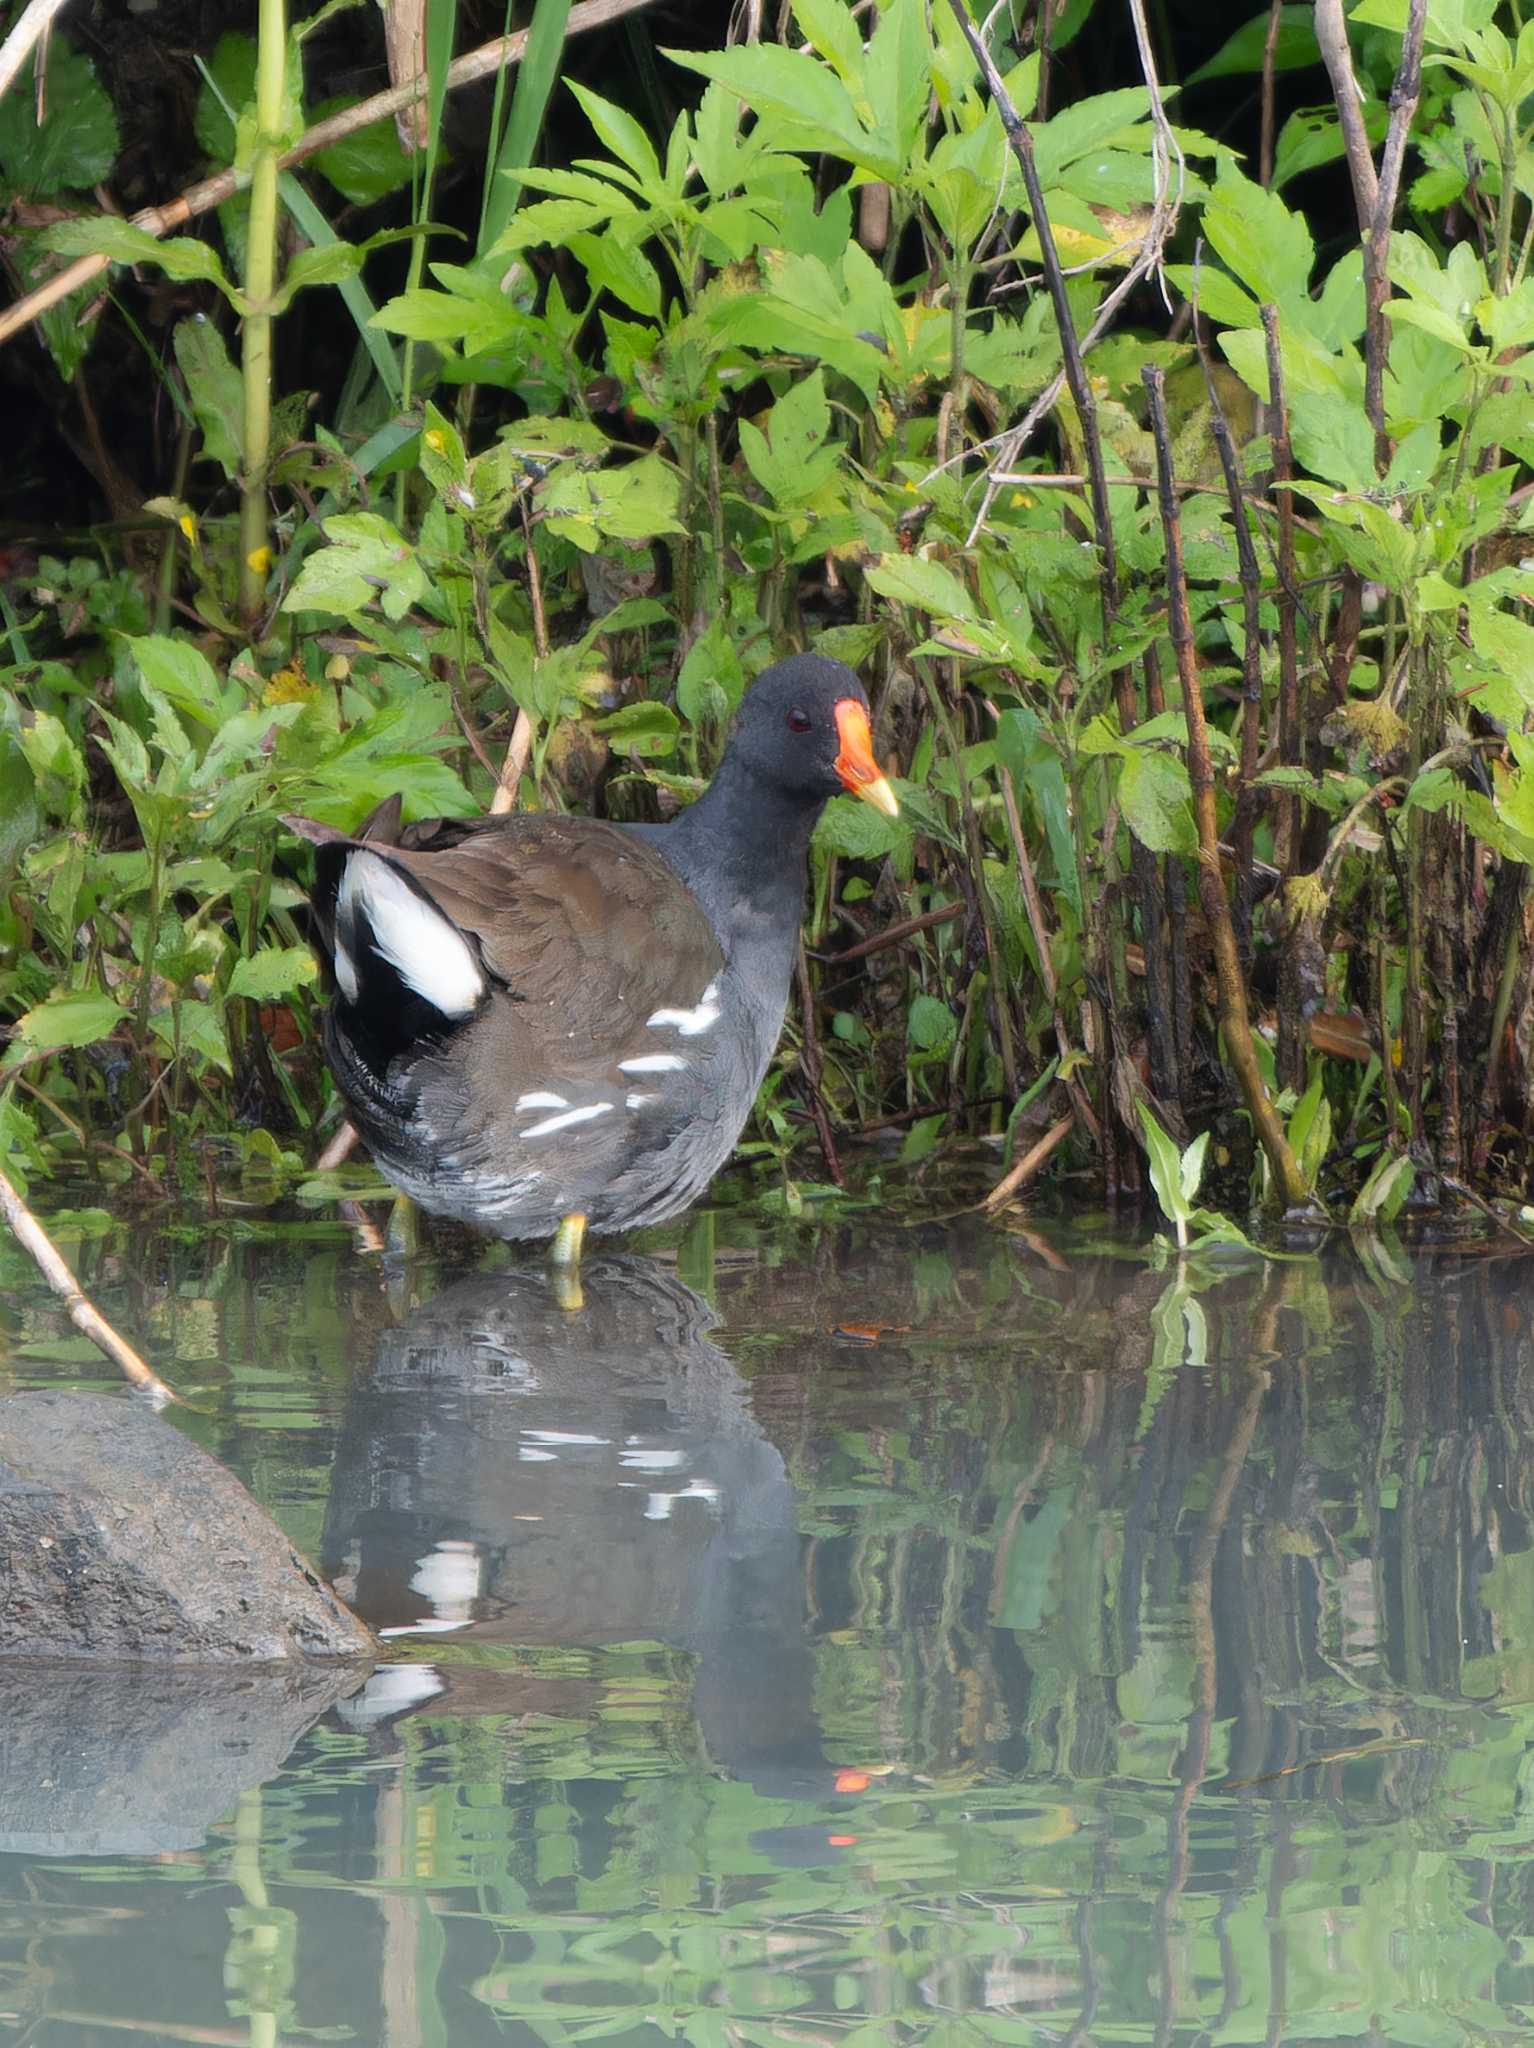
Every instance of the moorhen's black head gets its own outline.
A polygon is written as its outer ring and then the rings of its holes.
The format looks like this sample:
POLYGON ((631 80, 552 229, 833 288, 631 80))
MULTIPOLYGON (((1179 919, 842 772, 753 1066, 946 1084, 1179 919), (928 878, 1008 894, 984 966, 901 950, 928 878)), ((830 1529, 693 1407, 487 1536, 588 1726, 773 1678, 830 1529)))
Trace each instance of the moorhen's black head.
POLYGON ((899 806, 872 752, 867 696, 854 673, 840 662, 822 656, 800 654, 781 661, 764 670, 745 695, 730 734, 727 753, 730 766, 752 780, 815 803, 846 789, 893 817, 899 806))

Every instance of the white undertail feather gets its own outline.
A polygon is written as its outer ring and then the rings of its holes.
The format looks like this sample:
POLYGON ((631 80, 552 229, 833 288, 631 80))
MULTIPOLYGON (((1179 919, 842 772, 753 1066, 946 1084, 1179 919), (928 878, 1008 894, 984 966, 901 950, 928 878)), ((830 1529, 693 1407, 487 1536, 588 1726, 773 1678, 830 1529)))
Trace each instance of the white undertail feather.
POLYGON ((446 1017, 463 1017, 473 1010, 485 992, 485 980, 467 941, 450 920, 422 897, 382 858, 363 849, 350 854, 336 899, 336 973, 342 994, 351 1000, 357 993, 358 922, 365 918, 378 952, 394 967, 406 984, 446 1017))

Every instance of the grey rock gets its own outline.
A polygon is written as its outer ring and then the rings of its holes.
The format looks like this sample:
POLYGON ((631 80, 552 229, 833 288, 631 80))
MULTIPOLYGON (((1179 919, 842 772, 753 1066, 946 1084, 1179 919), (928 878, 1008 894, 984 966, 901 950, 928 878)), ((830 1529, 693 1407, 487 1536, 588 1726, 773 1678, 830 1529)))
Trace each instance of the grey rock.
POLYGON ((273 1777, 299 1738, 323 1711, 362 1682, 359 1668, 333 1665, 230 1671, 29 1665, 0 1670, 0 1853, 40 1856, 146 1855, 201 1848, 210 1827, 233 1808, 241 1793, 273 1777))
POLYGON ((185 1665, 286 1664, 296 1661, 372 1659, 378 1654, 375 1640, 292 1548, 278 1527, 215 1459, 134 1398, 37 1390, 0 1400, 0 1657, 185 1665))

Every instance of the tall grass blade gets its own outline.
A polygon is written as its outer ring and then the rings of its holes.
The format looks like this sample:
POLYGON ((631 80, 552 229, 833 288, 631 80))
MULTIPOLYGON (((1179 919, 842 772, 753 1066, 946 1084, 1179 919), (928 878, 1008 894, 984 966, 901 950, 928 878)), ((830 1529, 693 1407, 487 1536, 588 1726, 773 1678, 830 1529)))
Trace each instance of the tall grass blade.
POLYGON ((506 228, 519 201, 521 186, 503 173, 524 168, 530 163, 556 81, 572 0, 537 0, 523 59, 517 72, 509 118, 498 150, 487 167, 477 252, 482 257, 506 228))

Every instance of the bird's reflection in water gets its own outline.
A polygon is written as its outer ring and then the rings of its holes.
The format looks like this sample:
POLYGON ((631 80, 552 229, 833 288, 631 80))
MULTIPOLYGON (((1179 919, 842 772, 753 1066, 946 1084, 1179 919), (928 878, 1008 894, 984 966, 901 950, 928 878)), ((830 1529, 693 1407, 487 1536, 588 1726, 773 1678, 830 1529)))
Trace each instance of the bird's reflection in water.
MULTIPOLYGON (((478 1641, 542 1647, 661 1641, 695 1656, 694 1712, 714 1763, 779 1787, 820 1778, 803 1610, 795 1497, 781 1456, 755 1421, 746 1385, 714 1339, 715 1313, 675 1276, 639 1256, 599 1256, 582 1268, 583 1308, 561 1308, 545 1271, 529 1266, 455 1284, 387 1335, 349 1403, 337 1451, 325 1533, 324 1569, 371 1626, 411 1636, 467 1631, 478 1641)), ((394 1668, 374 1679, 361 1713, 391 1714, 441 1688, 431 1672, 394 1668)))

